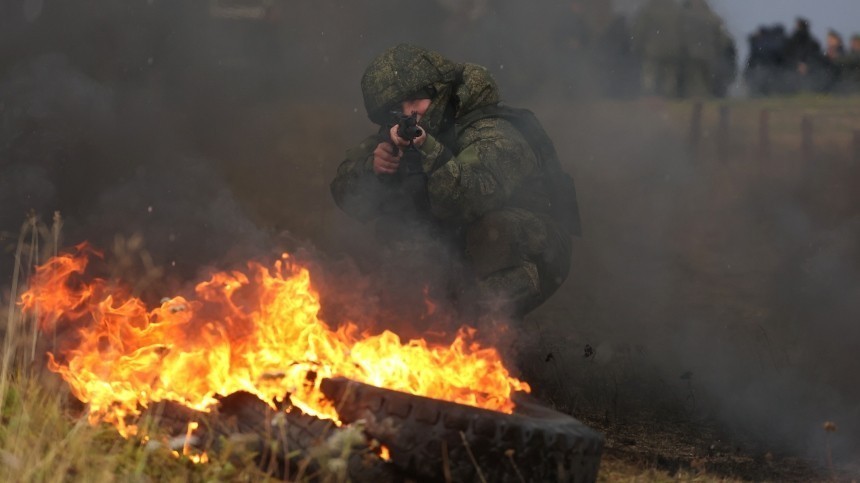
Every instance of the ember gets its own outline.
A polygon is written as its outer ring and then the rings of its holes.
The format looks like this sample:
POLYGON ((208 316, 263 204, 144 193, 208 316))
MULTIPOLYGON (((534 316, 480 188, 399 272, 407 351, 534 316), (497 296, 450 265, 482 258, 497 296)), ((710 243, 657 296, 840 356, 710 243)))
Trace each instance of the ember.
POLYGON ((23 308, 37 318, 41 331, 74 328, 74 334, 49 359, 49 366, 69 383, 75 396, 89 405, 91 422, 111 422, 125 435, 136 433, 135 418, 154 401, 171 400, 202 411, 216 403, 215 396, 247 391, 272 404, 288 393, 292 404, 309 414, 338 421, 333 403, 324 397, 319 388, 322 379, 341 376, 381 387, 508 413, 515 408, 510 396, 516 391, 529 391, 529 385, 511 376, 495 349, 481 347, 474 341, 475 329, 463 327, 449 346, 432 346, 422 339, 404 342, 390 330, 375 335, 360 332, 352 323, 333 329, 318 317, 320 302, 308 269, 285 254, 269 268, 252 262, 246 272, 217 273, 195 287, 195 297, 164 299, 159 307, 149 308, 114 281, 84 280, 89 257, 96 253, 86 245, 79 245, 74 253, 55 257, 37 269, 29 290, 21 297, 23 308))

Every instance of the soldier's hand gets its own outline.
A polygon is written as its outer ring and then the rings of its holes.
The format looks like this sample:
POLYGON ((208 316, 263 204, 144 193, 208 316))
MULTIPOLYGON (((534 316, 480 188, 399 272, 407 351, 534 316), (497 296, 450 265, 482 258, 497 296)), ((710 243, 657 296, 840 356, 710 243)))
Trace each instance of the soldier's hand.
POLYGON ((393 174, 397 172, 399 165, 401 154, 399 150, 390 143, 384 142, 383 143, 379 143, 373 152, 373 169, 376 174, 393 174))
MULTIPOLYGON (((390 137, 395 144, 400 147, 404 148, 409 146, 409 141, 399 137, 397 133, 398 129, 398 125, 393 125, 390 130, 390 137)), ((414 145, 419 148, 426 140, 427 136, 426 129, 425 131, 422 127, 421 131, 421 135, 414 139, 414 145)))

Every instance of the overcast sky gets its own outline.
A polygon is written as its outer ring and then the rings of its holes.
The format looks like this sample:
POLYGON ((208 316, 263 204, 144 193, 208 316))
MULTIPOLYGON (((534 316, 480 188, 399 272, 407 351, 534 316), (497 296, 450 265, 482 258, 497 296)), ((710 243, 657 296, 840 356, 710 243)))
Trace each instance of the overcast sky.
POLYGON ((802 16, 810 19, 814 35, 823 43, 827 30, 832 28, 841 33, 846 42, 851 35, 856 32, 860 33, 860 0, 709 0, 712 7, 726 19, 727 27, 735 37, 743 60, 747 52, 747 35, 753 31, 761 24, 783 23, 790 32, 795 17, 802 16))

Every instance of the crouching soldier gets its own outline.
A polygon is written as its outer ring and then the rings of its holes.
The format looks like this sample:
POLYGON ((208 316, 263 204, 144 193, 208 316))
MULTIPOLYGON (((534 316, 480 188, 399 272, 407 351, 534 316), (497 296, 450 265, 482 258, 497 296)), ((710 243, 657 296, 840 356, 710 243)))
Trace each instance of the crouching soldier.
MULTIPOLYGON (((499 105, 500 99, 496 83, 485 68, 471 64, 455 63, 434 52, 404 43, 385 51, 371 62, 360 80, 367 115, 380 129, 347 152, 347 159, 341 163, 330 188, 335 201, 346 213, 362 221, 376 221, 376 232, 381 244, 387 247, 419 247, 442 243, 461 260, 460 269, 449 270, 449 295, 465 316, 520 318, 547 300, 568 276, 571 257, 571 235, 579 234, 579 217, 573 181, 562 169, 552 143, 531 112, 499 105), (408 121, 411 114, 418 126, 407 133, 399 119, 408 121)), ((410 272, 412 278, 423 277, 420 267, 410 272)))

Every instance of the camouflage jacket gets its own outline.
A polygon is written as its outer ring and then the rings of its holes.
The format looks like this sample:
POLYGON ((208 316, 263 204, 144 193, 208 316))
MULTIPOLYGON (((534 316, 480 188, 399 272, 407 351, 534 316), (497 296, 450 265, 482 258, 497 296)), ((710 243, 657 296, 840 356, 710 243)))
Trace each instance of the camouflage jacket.
MULTIPOLYGON (((427 179, 427 196, 429 200, 429 211, 423 214, 429 219, 452 227, 467 225, 488 212, 510 206, 517 206, 518 200, 545 196, 540 187, 540 168, 538 160, 524 136, 507 120, 499 118, 483 118, 465 126, 458 125, 444 133, 428 134, 425 142, 419 149, 423 159, 423 166, 427 179)), ((368 137, 357 146, 347 151, 346 160, 342 162, 331 185, 331 191, 338 206, 348 214, 362 221, 367 221, 382 216, 410 216, 407 207, 412 202, 400 192, 391 180, 376 175, 372 168, 373 151, 382 140, 378 134, 368 137)), ((455 122, 474 110, 499 103, 498 91, 494 81, 483 67, 465 63, 463 67, 462 82, 455 86, 456 105, 455 122)), ((389 127, 381 127, 380 133, 386 134, 389 127)))

